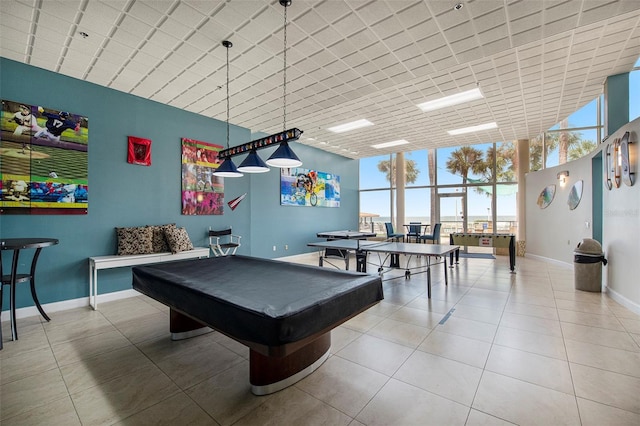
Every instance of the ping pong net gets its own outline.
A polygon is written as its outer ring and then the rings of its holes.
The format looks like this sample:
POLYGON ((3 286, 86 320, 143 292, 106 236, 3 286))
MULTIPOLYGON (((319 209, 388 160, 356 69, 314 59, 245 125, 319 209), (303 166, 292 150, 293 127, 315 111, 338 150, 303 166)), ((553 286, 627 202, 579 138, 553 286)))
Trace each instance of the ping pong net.
POLYGON ((356 243, 357 250, 366 250, 367 248, 382 247, 388 245, 392 242, 388 240, 377 241, 363 240, 356 240, 357 244, 356 243))

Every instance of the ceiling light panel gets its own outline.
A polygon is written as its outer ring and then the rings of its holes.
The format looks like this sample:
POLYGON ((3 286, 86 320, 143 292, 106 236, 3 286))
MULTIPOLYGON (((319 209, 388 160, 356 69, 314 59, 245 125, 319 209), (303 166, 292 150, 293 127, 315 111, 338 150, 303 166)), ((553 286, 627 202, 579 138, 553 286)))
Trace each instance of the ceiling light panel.
POLYGON ((361 119, 355 121, 336 126, 326 129, 334 133, 341 133, 361 128, 371 126, 374 124, 366 119, 361 119))
POLYGON ((484 96, 478 87, 474 89, 441 98, 419 104, 417 106, 425 112, 436 110, 483 98, 484 96))
POLYGON ((479 125, 462 128, 448 131, 447 132, 450 136, 458 135, 475 132, 479 131, 486 130, 494 129, 498 127, 496 122, 490 122, 492 123, 487 123, 479 125))
POLYGON ((373 148, 380 149, 408 144, 410 143, 406 140, 402 139, 403 140, 398 140, 379 144, 373 145, 371 145, 373 148))

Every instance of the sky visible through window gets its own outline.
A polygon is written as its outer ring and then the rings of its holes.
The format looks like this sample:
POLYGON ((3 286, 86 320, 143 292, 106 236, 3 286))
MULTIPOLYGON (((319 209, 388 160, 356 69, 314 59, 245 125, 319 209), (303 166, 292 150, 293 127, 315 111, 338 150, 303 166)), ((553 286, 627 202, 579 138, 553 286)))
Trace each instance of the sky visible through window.
MULTIPOLYGON (((430 200, 410 196, 411 187, 429 185, 427 154, 426 150, 405 153, 405 160, 414 160, 419 173, 415 183, 407 183, 405 213, 406 218, 419 217, 428 217, 430 208, 429 204, 430 200)), ((382 189, 389 188, 389 183, 385 174, 378 170, 378 164, 382 161, 389 161, 388 155, 360 159, 360 189, 382 189)), ((370 213, 378 214, 382 217, 389 217, 389 197, 388 192, 382 191, 368 194, 364 193, 361 199, 360 211, 370 213)), ((596 126, 596 99, 577 111, 568 118, 568 125, 572 128, 596 126)), ((446 160, 457 147, 439 148, 437 154, 438 158, 437 165, 438 185, 461 184, 461 177, 454 175, 447 171, 445 166, 446 160)), ((467 191, 469 217, 486 217, 488 210, 491 206, 491 198, 474 190, 467 191)), ((640 117, 640 69, 630 72, 629 80, 630 98, 629 114, 630 121, 640 117)), ((506 195, 498 195, 498 217, 516 216, 516 193, 506 195)), ((594 131, 582 131, 582 139, 596 141, 598 138, 594 131)), ((485 154, 491 143, 472 146, 485 154)), ((640 68, 640 57, 634 66, 640 68)), ((559 125, 556 125, 550 129, 557 129, 559 125)))

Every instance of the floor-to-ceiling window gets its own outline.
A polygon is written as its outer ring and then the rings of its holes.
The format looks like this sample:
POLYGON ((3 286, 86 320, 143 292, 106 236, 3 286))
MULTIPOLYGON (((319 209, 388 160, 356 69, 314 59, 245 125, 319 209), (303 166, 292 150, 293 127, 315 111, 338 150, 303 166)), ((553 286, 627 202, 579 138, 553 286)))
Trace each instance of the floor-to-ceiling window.
MULTIPOLYGON (((405 187, 405 217, 396 219, 396 198, 394 177, 395 155, 389 155, 360 159, 360 200, 361 228, 375 230, 380 234, 384 233, 384 223, 389 221, 400 224, 415 221, 426 223, 442 222, 443 238, 449 232, 463 229, 469 232, 482 232, 515 233, 518 227, 516 207, 517 191, 517 157, 514 143, 510 141, 416 151, 404 153, 407 176, 405 187)), ((534 171, 572 161, 592 152, 603 139, 603 96, 601 95, 545 132, 529 141, 529 170, 534 171)), ((629 77, 630 121, 640 117, 640 59, 629 77)))
POLYGON ((552 127, 542 134, 530 141, 530 170, 534 171, 556 166, 582 157, 593 151, 604 137, 603 133, 602 107, 603 97, 600 96, 552 127))
POLYGON ((640 59, 638 59, 633 70, 629 73, 629 99, 630 103, 629 108, 630 121, 632 121, 639 117, 640 117, 640 59))
POLYGON ((395 174, 395 155, 388 155, 362 159, 360 165, 360 230, 373 230, 380 235, 384 234, 384 222, 394 222, 399 227, 410 222, 420 222, 424 224, 442 223, 442 238, 446 241, 450 232, 514 232, 517 227, 515 207, 517 186, 515 164, 515 147, 512 141, 428 150, 405 152, 405 216, 397 219, 394 204, 396 195, 395 174))

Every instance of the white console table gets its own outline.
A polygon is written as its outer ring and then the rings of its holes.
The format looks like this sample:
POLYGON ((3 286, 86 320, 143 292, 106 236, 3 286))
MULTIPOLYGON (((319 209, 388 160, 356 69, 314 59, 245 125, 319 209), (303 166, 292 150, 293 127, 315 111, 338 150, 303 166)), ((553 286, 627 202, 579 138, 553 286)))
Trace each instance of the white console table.
POLYGON ((89 304, 95 310, 97 309, 98 281, 98 270, 150 264, 189 259, 209 257, 210 251, 210 247, 197 247, 193 249, 173 254, 169 252, 134 255, 114 255, 91 257, 89 259, 89 304))

